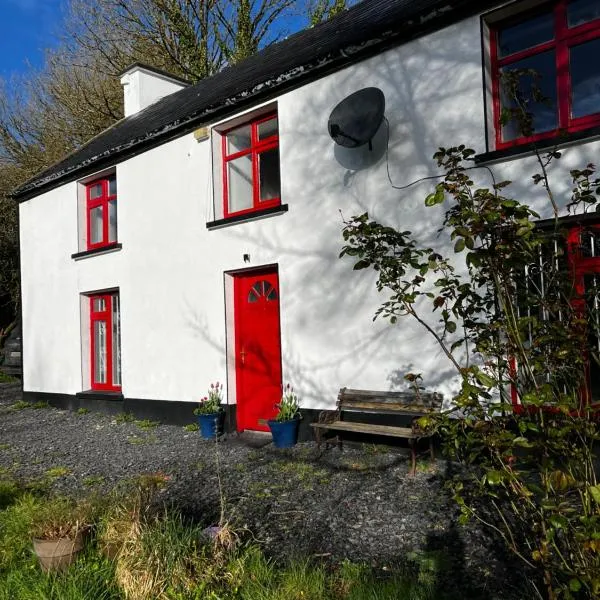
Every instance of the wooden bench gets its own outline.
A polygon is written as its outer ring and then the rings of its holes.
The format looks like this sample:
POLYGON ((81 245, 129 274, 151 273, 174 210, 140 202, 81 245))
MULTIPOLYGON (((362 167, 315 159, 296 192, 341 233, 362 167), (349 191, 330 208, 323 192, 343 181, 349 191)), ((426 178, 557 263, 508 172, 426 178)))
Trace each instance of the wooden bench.
POLYGON ((420 417, 437 412, 441 409, 443 396, 436 393, 392 392, 348 389, 343 387, 338 394, 337 411, 321 411, 317 423, 312 423, 319 449, 322 442, 342 444, 339 434, 333 438, 325 439, 323 436, 326 431, 333 431, 386 436, 407 439, 411 450, 412 467, 410 472, 414 475, 416 471, 416 456, 417 444, 420 439, 428 439, 431 458, 435 458, 434 449, 431 439, 431 432, 420 430, 415 421, 420 417), (376 415, 399 416, 406 416, 410 418, 410 427, 405 427, 368 423, 368 418, 376 415))

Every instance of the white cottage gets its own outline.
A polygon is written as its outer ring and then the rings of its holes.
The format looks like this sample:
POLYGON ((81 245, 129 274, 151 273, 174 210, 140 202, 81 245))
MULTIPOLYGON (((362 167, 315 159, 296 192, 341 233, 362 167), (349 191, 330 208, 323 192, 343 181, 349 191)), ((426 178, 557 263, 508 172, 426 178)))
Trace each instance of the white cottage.
POLYGON ((535 140, 542 149, 559 141, 568 148, 550 176, 563 205, 569 196, 568 170, 597 160, 600 144, 600 2, 596 0, 523 0, 514 2, 450 0, 366 0, 328 22, 299 33, 193 86, 143 65, 133 65, 123 76, 126 118, 15 192, 20 205, 24 397, 57 405, 132 412, 171 422, 190 422, 193 407, 212 381, 224 382, 230 429, 263 430, 260 420, 271 416, 283 383, 290 382, 297 388, 308 424, 315 410, 334 407, 338 388, 393 389, 402 385, 402 374, 418 369, 429 389, 452 395, 451 369, 432 341, 410 322, 372 322, 380 301, 370 273, 353 271, 350 263, 339 259, 343 218, 364 212, 437 243, 435 213, 423 206, 431 181, 400 190, 393 188, 439 172, 431 158, 437 147, 463 143, 477 151, 480 164, 490 164, 500 178, 516 180, 514 193, 546 210, 542 191, 530 183, 536 168, 530 142, 499 123, 502 100, 497 80, 503 68, 533 68, 542 74, 543 87, 552 104, 535 107, 535 140), (327 125, 331 110, 345 97, 365 87, 377 87, 384 93, 386 119, 370 145, 345 150, 331 139, 327 125))

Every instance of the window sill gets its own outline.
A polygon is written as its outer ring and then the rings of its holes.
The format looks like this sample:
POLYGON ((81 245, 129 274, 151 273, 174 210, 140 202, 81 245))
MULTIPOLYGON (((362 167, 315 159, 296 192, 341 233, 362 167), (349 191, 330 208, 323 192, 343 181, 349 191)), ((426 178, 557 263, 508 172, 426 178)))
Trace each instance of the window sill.
POLYGON ((101 247, 72 254, 71 258, 75 260, 80 260, 92 256, 109 253, 121 250, 123 244, 119 243, 113 243, 101 247))
POLYGON ((487 165, 509 159, 520 158, 533 155, 536 150, 541 152, 552 149, 576 144, 583 142, 590 142, 600 138, 600 125, 580 132, 565 134, 554 137, 541 140, 533 144, 524 144, 480 154, 475 156, 475 163, 478 165, 487 165))
POLYGON ((257 211, 236 215, 206 223, 206 229, 211 230, 218 229, 232 225, 248 222, 282 214, 288 211, 288 204, 283 204, 277 206, 271 207, 257 211))
POLYGON ((76 398, 88 399, 93 400, 106 400, 123 401, 125 396, 120 392, 100 391, 94 390, 86 390, 88 391, 79 392, 75 394, 76 398))

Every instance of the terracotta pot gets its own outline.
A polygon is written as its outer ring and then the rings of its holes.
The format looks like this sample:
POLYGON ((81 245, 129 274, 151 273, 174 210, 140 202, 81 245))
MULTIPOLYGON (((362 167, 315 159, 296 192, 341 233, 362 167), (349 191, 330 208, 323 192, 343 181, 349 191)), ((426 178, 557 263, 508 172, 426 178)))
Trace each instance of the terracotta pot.
POLYGON ((55 540, 50 540, 34 538, 33 541, 34 550, 39 560, 42 570, 45 572, 58 570, 59 571, 65 570, 72 563, 83 548, 84 544, 84 539, 83 532, 80 532, 73 538, 66 537, 55 540))

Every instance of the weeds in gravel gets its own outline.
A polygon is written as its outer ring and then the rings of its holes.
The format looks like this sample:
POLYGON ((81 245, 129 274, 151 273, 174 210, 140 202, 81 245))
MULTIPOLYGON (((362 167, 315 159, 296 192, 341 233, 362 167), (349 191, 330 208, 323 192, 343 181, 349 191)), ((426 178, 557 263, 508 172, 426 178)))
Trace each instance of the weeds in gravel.
POLYGON ((99 485, 100 485, 105 482, 105 477, 101 476, 88 476, 83 479, 83 482, 84 486, 89 487, 93 487, 99 485))
POLYGON ((363 444, 362 447, 367 454, 375 455, 382 454, 386 454, 390 451, 389 447, 383 444, 377 444, 373 443, 371 444, 363 444))
POLYGON ((49 402, 42 401, 38 401, 38 402, 31 404, 31 408, 36 409, 41 409, 48 408, 51 406, 47 403, 49 402))
POLYGON ((89 409, 88 409, 84 407, 80 407, 76 412, 76 414, 81 416, 89 413, 90 412, 89 409))
POLYGON ((153 435, 150 435, 143 437, 135 435, 127 438, 127 443, 134 445, 141 445, 154 443, 157 441, 157 437, 153 435))
POLYGON ((0 383, 18 383, 19 379, 16 378, 6 374, 0 371, 0 383))
POLYGON ((18 411, 26 409, 31 407, 31 403, 21 400, 10 405, 10 409, 16 411, 18 411))
POLYGON ((135 421, 135 416, 131 413, 124 412, 116 415, 115 420, 117 424, 129 423, 135 421))
POLYGON ((329 473, 327 470, 315 467, 312 463, 302 462, 281 461, 272 465, 274 469, 291 477, 294 476, 306 491, 313 490, 315 485, 327 485, 330 481, 329 473))
POLYGON ((158 421, 152 421, 147 419, 145 420, 138 420, 134 421, 135 425, 136 425, 141 429, 146 430, 156 428, 161 423, 158 421))
POLYGON ((186 425, 182 428, 187 432, 195 432, 199 430, 199 426, 198 423, 191 423, 186 425))
POLYGON ((11 448, 11 445, 7 443, 3 443, 1 444, 0 445, 0 450, 7 450, 11 448))
POLYGON ((427 459, 418 460, 416 466, 416 471, 420 473, 424 473, 431 474, 435 473, 437 470, 437 463, 435 460, 427 459))
POLYGON ((248 461, 252 462, 258 460, 262 457, 260 452, 256 450, 250 450, 247 455, 248 461))
POLYGON ((70 469, 66 467, 62 466, 56 466, 46 470, 45 474, 50 478, 54 479, 58 478, 63 477, 71 473, 70 469))

